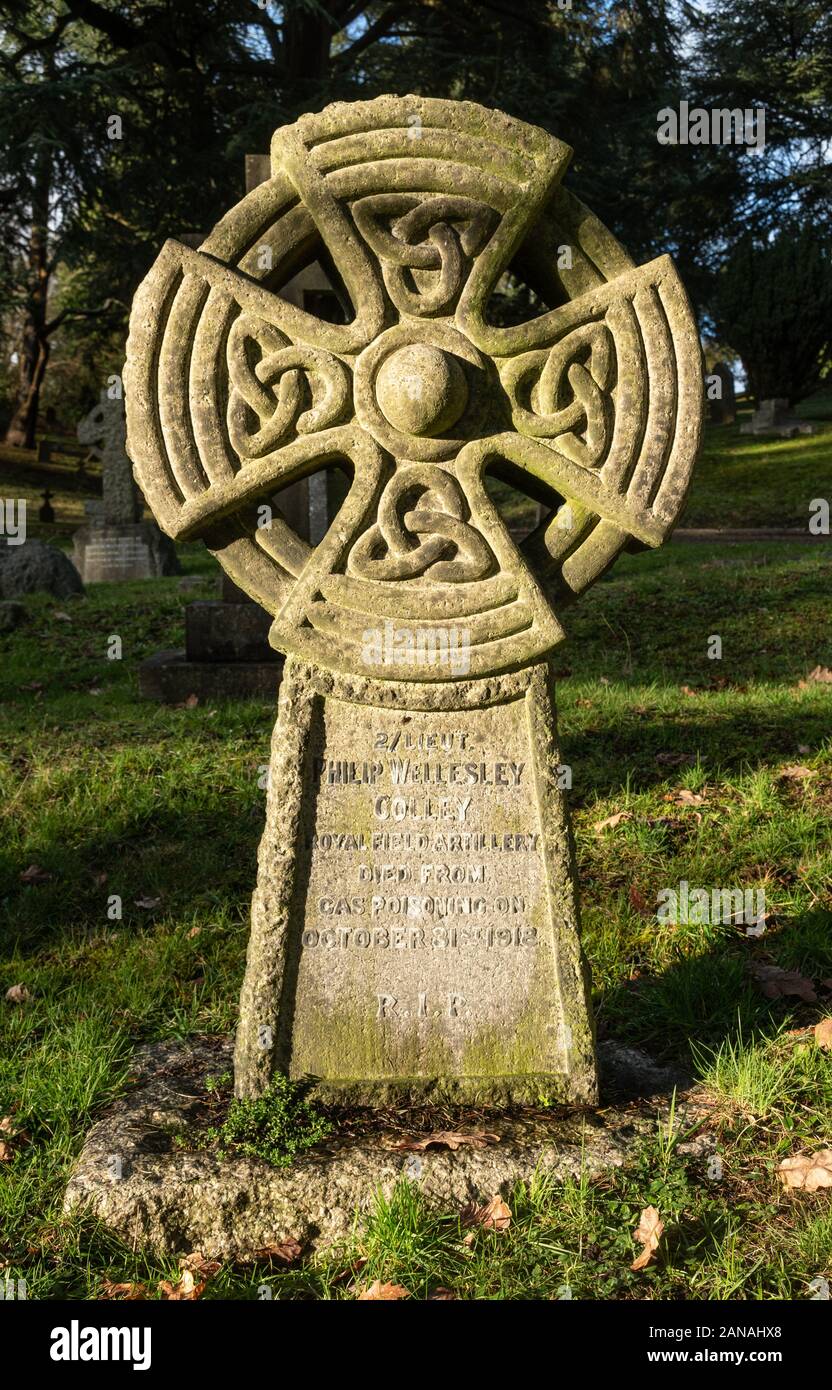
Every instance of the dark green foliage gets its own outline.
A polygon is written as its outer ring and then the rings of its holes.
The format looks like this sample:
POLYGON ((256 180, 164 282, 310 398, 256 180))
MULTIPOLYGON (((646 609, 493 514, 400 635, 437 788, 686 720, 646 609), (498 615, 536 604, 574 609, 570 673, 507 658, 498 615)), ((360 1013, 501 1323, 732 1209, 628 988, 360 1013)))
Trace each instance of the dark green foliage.
POLYGON ((208 1131, 208 1140, 217 1144, 220 1155, 237 1154, 263 1159, 274 1166, 287 1167, 296 1156, 326 1137, 332 1130, 331 1124, 306 1097, 307 1088, 301 1083, 290 1081, 285 1075, 277 1074, 267 1092, 257 1100, 233 1098, 223 1125, 208 1131))
POLYGON ((803 399, 819 386, 832 354, 832 238, 812 227, 786 224, 774 239, 765 243, 750 235, 740 241, 717 277, 713 311, 718 330, 742 358, 751 391, 757 400, 783 396, 793 402, 803 399))

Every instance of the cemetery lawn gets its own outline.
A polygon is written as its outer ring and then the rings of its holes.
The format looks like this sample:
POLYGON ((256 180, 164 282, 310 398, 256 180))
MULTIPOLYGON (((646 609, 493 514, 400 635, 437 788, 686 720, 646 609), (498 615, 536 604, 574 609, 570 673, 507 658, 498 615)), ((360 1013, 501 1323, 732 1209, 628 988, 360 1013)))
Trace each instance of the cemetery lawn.
POLYGON ((706 428, 680 526, 690 528, 713 527, 775 527, 807 531, 812 500, 819 497, 829 499, 832 482, 832 426, 828 418, 830 402, 826 402, 827 420, 812 419, 817 433, 789 439, 741 435, 739 423, 750 418, 748 411, 741 414, 737 424, 706 428))
MULTIPOLYGON (((591 961, 599 1032, 691 1069, 704 1093, 720 1173, 679 1150, 679 1135, 660 1123, 623 1170, 558 1187, 538 1180, 507 1196, 513 1219, 507 1231, 479 1230, 469 1245, 457 1213, 429 1208, 406 1181, 344 1250, 291 1264, 221 1265, 201 1297, 251 1299, 265 1282, 282 1298, 349 1298, 376 1279, 402 1286, 419 1299, 445 1288, 458 1298, 552 1298, 567 1284, 576 1299, 807 1299, 832 1272, 832 1191, 787 1191, 776 1173, 785 1156, 832 1147, 832 1051, 822 1049, 813 1028, 832 1011, 832 685, 817 677, 832 668, 830 547, 783 543, 724 547, 672 544, 659 553, 627 557, 564 618, 569 640, 557 652, 563 761, 571 765, 586 947, 591 961), (767 919, 759 937, 735 923, 673 925, 656 920, 656 894, 685 880, 691 887, 765 889, 767 919), (665 1226, 657 1257, 643 1271, 631 1271, 639 1213, 657 1206, 665 1226), (767 999, 751 971, 763 964, 796 973, 801 994, 767 999), (721 660, 707 658, 712 635, 722 638, 721 660)), ((243 965, 263 801, 258 772, 266 763, 273 710, 257 703, 165 709, 138 699, 136 669, 143 656, 181 640, 183 602, 213 596, 216 570, 207 552, 183 549, 183 564, 197 586, 185 595, 176 580, 91 587, 83 601, 28 600, 26 625, 0 640, 0 1114, 0 1274, 27 1279, 30 1298, 98 1298, 113 1283, 139 1282, 156 1298, 160 1279, 178 1280, 176 1265, 123 1246, 88 1218, 60 1216, 62 1189, 91 1120, 126 1085, 132 1049, 140 1042, 232 1031, 243 965), (105 659, 111 635, 122 638, 122 660, 105 659), (121 921, 106 915, 113 894, 124 903, 121 921), (22 1003, 4 997, 11 986, 23 986, 22 1003)))

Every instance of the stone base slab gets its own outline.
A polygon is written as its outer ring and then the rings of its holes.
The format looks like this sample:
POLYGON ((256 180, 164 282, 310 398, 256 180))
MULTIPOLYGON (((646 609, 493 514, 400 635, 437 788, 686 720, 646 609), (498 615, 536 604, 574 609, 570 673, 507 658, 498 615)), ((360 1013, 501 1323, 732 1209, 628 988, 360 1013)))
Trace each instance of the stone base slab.
POLYGON ((770 436, 790 439, 805 435, 810 436, 815 433, 815 426, 808 422, 796 418, 770 423, 756 425, 752 422, 740 425, 740 433, 744 435, 763 436, 770 436))
MULTIPOLYGON (((198 1039, 188 1043, 160 1043, 136 1051, 132 1087, 90 1131, 65 1193, 64 1209, 85 1208, 128 1243, 146 1244, 161 1253, 178 1254, 199 1250, 208 1256, 246 1255, 292 1236, 308 1251, 342 1241, 370 1211, 380 1190, 388 1199, 402 1177, 415 1182, 430 1201, 449 1210, 509 1193, 516 1182, 541 1172, 560 1180, 583 1171, 593 1176, 624 1164, 629 1150, 656 1127, 656 1100, 665 1111, 674 1087, 688 1080, 631 1049, 603 1043, 599 1050, 605 1101, 633 1093, 646 1099, 608 1105, 602 1112, 547 1113, 538 1111, 487 1112, 458 1122, 462 1132, 479 1129, 500 1135, 499 1142, 482 1149, 402 1151, 393 1146, 413 1130, 392 1133, 380 1116, 378 1131, 368 1133, 338 1137, 338 1132, 284 1169, 250 1158, 219 1159, 211 1149, 183 1151, 173 1143, 178 1132, 192 1145, 200 1127, 217 1119, 210 1111, 205 1081, 229 1071, 232 1055, 231 1039, 198 1039)), ((697 1112, 694 1094, 677 1103, 676 1123, 686 1129, 697 1112)), ((704 1155, 712 1141, 705 1135, 679 1147, 704 1155)))
POLYGON ((238 699, 258 699, 272 703, 276 703, 283 661, 244 662, 188 661, 183 650, 170 649, 160 651, 144 661, 139 668, 139 689, 142 696, 164 703, 179 704, 195 694, 200 701, 238 699))

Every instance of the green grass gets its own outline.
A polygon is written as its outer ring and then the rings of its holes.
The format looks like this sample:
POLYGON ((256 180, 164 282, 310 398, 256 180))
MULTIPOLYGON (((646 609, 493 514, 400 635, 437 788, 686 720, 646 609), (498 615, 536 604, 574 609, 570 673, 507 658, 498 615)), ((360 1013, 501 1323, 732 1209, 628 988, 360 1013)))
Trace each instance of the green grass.
MULTIPOLYGON (((620 1173, 558 1186, 539 1179, 508 1195, 514 1218, 507 1233, 479 1231, 468 1245, 457 1213, 432 1208, 405 1182, 341 1251, 288 1268, 222 1266, 204 1296, 254 1299, 265 1281, 278 1297, 349 1297, 376 1278, 402 1284, 417 1298, 447 1287, 461 1298, 557 1297, 563 1285, 585 1298, 805 1298, 812 1279, 832 1274, 832 1227, 828 1194, 785 1193, 775 1167, 788 1152, 832 1143, 832 1065, 804 1029, 830 1009, 832 969, 832 751, 829 685, 801 682, 816 665, 832 666, 828 607, 832 566, 826 547, 673 545, 661 552, 627 557, 563 618, 569 639, 557 653, 562 758, 571 765, 585 932, 600 1032, 698 1069, 714 1105, 711 1127, 725 1176, 715 1183, 702 1164, 658 1133, 620 1173), (674 926, 655 921, 655 894, 684 880, 693 885, 765 889, 771 920, 759 939, 732 924, 674 926), (799 970, 818 986, 820 1004, 764 999, 747 973, 752 960, 799 970), (657 1204, 667 1229, 658 1261, 640 1274, 630 1271, 639 1210, 657 1204), (809 766, 814 776, 796 781, 778 774, 794 762, 809 766), (598 834, 595 823, 622 809, 631 817, 598 834), (722 660, 708 659, 708 639, 722 638, 722 660), (692 806, 677 801, 682 788, 704 798, 692 806)), ((26 626, 0 640, 0 1109, 31 1136, 0 1169, 0 1264, 27 1279, 32 1297, 96 1297, 103 1279, 145 1281, 151 1293, 176 1265, 124 1247, 87 1218, 59 1216, 62 1190, 90 1119, 123 1085, 133 1047, 142 1041, 228 1032, 234 1025, 264 801, 257 773, 267 760, 273 709, 259 703, 164 709, 137 697, 137 668, 144 655, 181 641, 184 595, 176 579, 91 588, 83 601, 28 600, 26 626), (24 1005, 2 1002, 6 988, 20 982, 30 993, 24 1005), (123 660, 107 660, 107 640, 121 635, 123 660), (20 881, 30 864, 41 866, 41 882, 20 881)), ((187 599, 213 594, 217 570, 205 551, 185 548, 184 569, 204 582, 187 599)))
POLYGON ((736 425, 706 426, 701 453, 694 472, 690 493, 679 525, 686 527, 779 527, 808 530, 811 500, 820 497, 832 501, 832 402, 826 401, 823 419, 809 407, 800 412, 815 425, 815 434, 786 440, 774 436, 758 437, 740 434, 740 425, 750 419, 750 408, 740 411, 736 425))
POLYGON ((58 444, 49 464, 38 463, 36 452, 13 448, 0 444, 0 496, 26 500, 27 509, 27 532, 31 537, 57 540, 65 544, 69 542, 73 531, 85 523, 84 500, 101 497, 101 472, 99 464, 91 463, 83 474, 78 472, 79 459, 63 454, 58 444), (43 503, 43 494, 47 486, 52 494, 51 503, 55 516, 55 523, 43 524, 38 520, 38 512, 43 503))

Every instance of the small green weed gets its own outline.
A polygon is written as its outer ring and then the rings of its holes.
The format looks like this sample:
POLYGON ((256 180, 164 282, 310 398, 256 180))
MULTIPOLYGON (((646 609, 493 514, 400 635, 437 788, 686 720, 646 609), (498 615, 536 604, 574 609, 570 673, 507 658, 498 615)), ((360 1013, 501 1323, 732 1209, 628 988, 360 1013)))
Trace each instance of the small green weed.
POLYGON ((210 1142, 217 1144, 221 1158, 234 1153, 263 1159, 274 1166, 283 1167, 290 1165, 298 1155, 331 1133, 332 1125, 306 1097, 307 1087, 277 1074, 263 1096, 257 1099, 232 1099, 226 1119, 221 1126, 209 1129, 206 1136, 210 1142))

